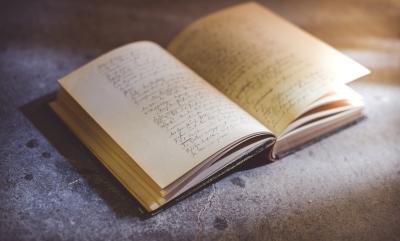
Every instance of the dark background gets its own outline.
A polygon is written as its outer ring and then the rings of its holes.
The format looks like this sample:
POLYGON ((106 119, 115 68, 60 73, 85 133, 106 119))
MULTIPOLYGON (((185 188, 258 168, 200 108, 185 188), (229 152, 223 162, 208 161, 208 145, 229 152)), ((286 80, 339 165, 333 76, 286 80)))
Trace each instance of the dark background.
POLYGON ((289 156, 278 162, 253 168, 245 167, 152 218, 144 220, 138 210, 138 203, 71 133, 46 105, 58 88, 57 80, 81 65, 114 48, 138 40, 152 40, 163 46, 186 25, 206 14, 234 4, 241 1, 56 1, 52 0, 28 1, 1 1, 0 8, 0 240, 202 240, 400 240, 400 12, 400 2, 395 0, 387 1, 358 0, 344 1, 262 1, 266 6, 370 68, 373 73, 350 85, 366 98, 366 119, 289 156))

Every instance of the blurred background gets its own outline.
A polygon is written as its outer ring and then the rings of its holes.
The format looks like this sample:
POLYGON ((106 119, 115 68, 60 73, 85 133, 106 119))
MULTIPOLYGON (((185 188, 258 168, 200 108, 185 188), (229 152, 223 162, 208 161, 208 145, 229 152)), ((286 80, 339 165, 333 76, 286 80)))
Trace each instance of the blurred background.
POLYGON ((7 240, 221 240, 400 240, 400 0, 352 0, 330 1, 326 0, 258 1, 262 4, 371 69, 371 74, 351 84, 353 88, 364 96, 366 104, 365 119, 356 125, 347 128, 289 156, 278 162, 253 168, 243 168, 154 217, 149 219, 142 218, 136 201, 71 133, 57 117, 48 109, 47 104, 58 88, 57 80, 87 62, 112 49, 137 40, 151 40, 165 47, 180 30, 202 16, 243 1, 62 1, 46 0, 26 1, 1 1, 0 16, 0 240, 7 240))

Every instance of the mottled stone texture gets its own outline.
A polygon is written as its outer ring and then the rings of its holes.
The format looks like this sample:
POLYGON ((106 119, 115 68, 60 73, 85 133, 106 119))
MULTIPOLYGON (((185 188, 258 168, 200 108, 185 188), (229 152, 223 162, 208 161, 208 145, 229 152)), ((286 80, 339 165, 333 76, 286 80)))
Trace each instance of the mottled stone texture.
POLYGON ((264 1, 269 7, 372 69, 371 75, 353 83, 352 87, 366 97, 366 119, 293 154, 278 162, 266 165, 248 165, 156 216, 149 219, 143 219, 138 210, 138 204, 99 162, 71 133, 46 105, 58 88, 56 80, 102 53, 129 42, 145 39, 156 41, 164 46, 183 26, 205 14, 233 4, 238 1, 163 1, 157 2, 141 1, 54 1, 50 0, 24 1, 13 0, 1 2, 0 13, 0 240, 268 240, 400 240, 400 5, 398 1, 264 1))

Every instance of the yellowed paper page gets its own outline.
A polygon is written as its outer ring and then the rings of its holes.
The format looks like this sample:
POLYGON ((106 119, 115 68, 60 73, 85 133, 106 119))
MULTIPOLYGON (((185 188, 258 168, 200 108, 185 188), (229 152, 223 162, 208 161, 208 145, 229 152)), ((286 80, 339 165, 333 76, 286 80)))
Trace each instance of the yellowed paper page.
POLYGON ((311 103, 323 95, 335 85, 346 83, 369 73, 367 69, 342 54, 259 5, 255 3, 248 3, 226 9, 203 18, 191 25, 176 37, 170 44, 168 50, 184 63, 250 113, 278 136, 286 127, 311 103))
POLYGON ((149 42, 138 42, 117 49, 95 60, 60 80, 62 86, 88 113, 139 166, 163 189, 169 184, 214 153, 231 143, 245 136, 256 133, 266 132, 266 128, 234 103, 156 44, 149 42))

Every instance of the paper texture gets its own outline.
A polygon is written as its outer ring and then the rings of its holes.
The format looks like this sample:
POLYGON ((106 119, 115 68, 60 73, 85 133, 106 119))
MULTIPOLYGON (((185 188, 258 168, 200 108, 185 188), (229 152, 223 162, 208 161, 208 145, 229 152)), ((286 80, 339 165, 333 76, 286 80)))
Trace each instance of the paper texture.
POLYGON ((117 49, 95 60, 60 80, 60 84, 107 133, 150 176, 162 189, 208 157, 242 137, 255 133, 266 132, 266 128, 234 103, 156 44, 149 42, 138 42, 117 49))
POLYGON ((280 135, 289 124, 311 103, 323 95, 337 84, 346 83, 367 74, 368 70, 317 39, 308 34, 254 2, 226 9, 203 18, 192 24, 174 39, 170 44, 168 50, 187 65, 256 118, 275 134, 280 135))

